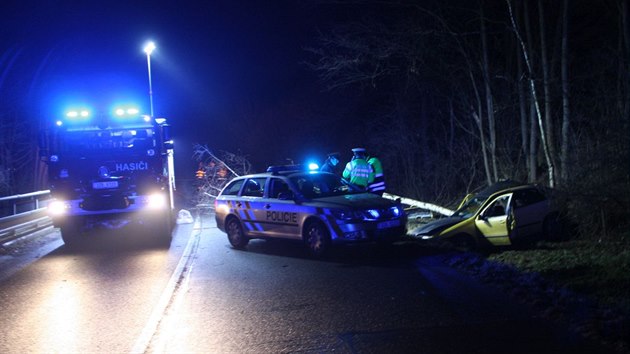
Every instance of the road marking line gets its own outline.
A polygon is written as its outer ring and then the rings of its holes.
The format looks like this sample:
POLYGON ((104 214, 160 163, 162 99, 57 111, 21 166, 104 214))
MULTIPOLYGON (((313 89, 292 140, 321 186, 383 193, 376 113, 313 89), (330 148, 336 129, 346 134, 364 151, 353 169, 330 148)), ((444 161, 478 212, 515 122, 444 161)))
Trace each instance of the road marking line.
POLYGON ((159 300, 157 305, 153 310, 149 319, 135 343, 130 353, 138 354, 147 352, 153 338, 157 331, 161 321, 171 305, 176 292, 182 288, 187 286, 187 278, 192 268, 192 264, 194 260, 192 256, 192 252, 198 245, 199 241, 199 237, 201 230, 198 217, 196 221, 185 249, 180 259, 159 300))

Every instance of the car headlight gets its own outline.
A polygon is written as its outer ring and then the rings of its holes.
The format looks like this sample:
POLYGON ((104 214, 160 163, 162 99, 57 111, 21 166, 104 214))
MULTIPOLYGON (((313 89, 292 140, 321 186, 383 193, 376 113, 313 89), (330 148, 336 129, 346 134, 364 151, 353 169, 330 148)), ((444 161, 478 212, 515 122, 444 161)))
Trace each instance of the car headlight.
POLYGON ((403 206, 394 206, 390 208, 389 211, 393 216, 397 217, 402 215, 404 211, 402 207, 403 206))
POLYGON ((164 194, 160 193, 156 193, 148 196, 148 200, 147 204, 149 208, 154 209, 161 209, 165 207, 167 203, 166 202, 166 197, 164 194))
POLYGON ((334 209, 330 211, 336 219, 347 221, 360 221, 377 220, 383 218, 387 214, 386 210, 373 209, 361 210, 350 210, 338 209, 334 209))
POLYGON ((380 213, 379 210, 373 209, 371 209, 366 211, 367 217, 368 215, 370 219, 377 219, 380 217, 380 213))
POLYGON ((70 204, 64 201, 60 201, 56 200, 58 201, 53 201, 48 204, 48 210, 51 215, 56 216, 62 215, 66 213, 66 210, 70 208, 70 204))
POLYGON ((331 212, 334 217, 340 220, 349 221, 360 221, 364 219, 364 214, 360 211, 349 210, 339 209, 332 209, 331 212))

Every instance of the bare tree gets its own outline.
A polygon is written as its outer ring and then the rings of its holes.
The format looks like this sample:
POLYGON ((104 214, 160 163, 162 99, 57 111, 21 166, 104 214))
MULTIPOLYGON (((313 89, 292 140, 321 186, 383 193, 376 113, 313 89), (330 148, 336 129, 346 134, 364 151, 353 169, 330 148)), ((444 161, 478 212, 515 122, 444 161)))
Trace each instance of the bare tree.
POLYGON ((488 52, 487 35, 484 14, 484 7, 482 2, 480 5, 480 29, 482 61, 482 74, 484 85, 487 118, 488 124, 488 141, 490 157, 492 164, 492 174, 489 179, 495 183, 498 179, 498 173, 496 149, 497 148, 496 125, 494 110, 494 100, 491 87, 490 78, 490 74, 488 52))
POLYGON ((534 77, 534 72, 533 72, 528 51, 520 34, 513 12, 510 0, 506 0, 509 12, 509 16, 512 24, 513 30, 522 49, 522 52, 529 75, 530 89, 534 104, 539 127, 542 145, 547 165, 548 181, 550 187, 555 187, 555 170, 553 160, 547 139, 546 138, 547 135, 540 108, 538 103, 536 89, 533 77, 534 77))
POLYGON ((562 7, 562 34, 561 57, 561 73, 562 95, 562 121, 561 140, 562 138, 560 157, 560 162, 561 178, 564 184, 568 179, 569 152, 570 128, 571 115, 570 108, 569 72, 568 53, 569 49, 568 48, 568 0, 564 0, 562 7))
POLYGON ((0 191, 4 194, 17 193, 32 190, 34 178, 32 171, 34 165, 36 148, 31 125, 26 121, 21 119, 16 112, 11 110, 0 115, 0 191))
POLYGON ((252 167, 250 162, 242 155, 224 151, 220 151, 216 154, 211 151, 206 145, 196 144, 193 147, 193 159, 198 162, 198 172, 196 186, 197 188, 194 203, 197 205, 212 206, 215 198, 223 188, 232 178, 250 173, 252 167))

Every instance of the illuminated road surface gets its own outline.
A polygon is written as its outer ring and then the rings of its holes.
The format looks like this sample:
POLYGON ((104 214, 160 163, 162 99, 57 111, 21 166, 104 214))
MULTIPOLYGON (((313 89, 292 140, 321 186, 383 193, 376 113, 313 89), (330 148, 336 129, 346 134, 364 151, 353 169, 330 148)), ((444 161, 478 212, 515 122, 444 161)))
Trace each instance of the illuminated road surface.
POLYGON ((179 353, 184 352, 223 353, 507 353, 587 353, 602 350, 577 342, 576 338, 533 318, 528 310, 505 300, 503 294, 485 286, 443 265, 439 260, 442 255, 408 245, 397 245, 385 252, 369 246, 337 249, 327 260, 311 260, 299 243, 252 241, 246 251, 232 250, 224 234, 216 230, 213 219, 208 218, 195 225, 179 225, 169 250, 111 243, 71 253, 62 246, 4 278, 0 284, 0 307, 2 311, 0 353, 49 352, 121 352, 179 353))

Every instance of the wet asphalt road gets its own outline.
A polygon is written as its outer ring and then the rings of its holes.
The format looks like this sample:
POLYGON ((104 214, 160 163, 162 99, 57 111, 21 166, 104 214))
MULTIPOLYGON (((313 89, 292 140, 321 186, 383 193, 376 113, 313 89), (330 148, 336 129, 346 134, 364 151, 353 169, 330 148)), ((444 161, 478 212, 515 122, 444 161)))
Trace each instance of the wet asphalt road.
POLYGON ((154 245, 138 230, 98 238, 88 247, 71 250, 62 245, 58 233, 47 235, 42 242, 0 257, 0 310, 0 353, 83 352, 116 353, 138 352, 268 353, 552 353, 604 353, 600 348, 537 318, 527 308, 507 299, 503 293, 444 265, 442 259, 449 256, 412 244, 397 244, 386 250, 370 246, 338 248, 325 260, 311 260, 299 243, 253 240, 244 252, 232 249, 209 215, 192 225, 178 225, 169 249, 154 245))

